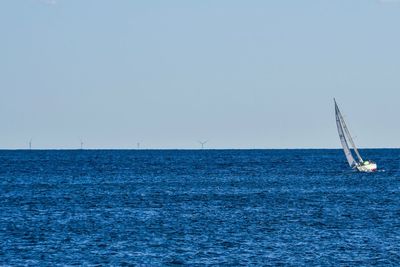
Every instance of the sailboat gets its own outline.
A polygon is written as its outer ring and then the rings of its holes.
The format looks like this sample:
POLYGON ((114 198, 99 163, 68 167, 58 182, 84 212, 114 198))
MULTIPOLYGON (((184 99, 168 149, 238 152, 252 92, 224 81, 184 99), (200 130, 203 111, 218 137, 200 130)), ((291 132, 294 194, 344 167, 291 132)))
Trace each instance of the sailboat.
POLYGON ((343 117, 339 109, 335 99, 334 98, 335 108, 336 122, 339 135, 344 152, 350 167, 357 170, 361 172, 373 172, 377 170, 377 164, 370 160, 363 160, 353 140, 347 127, 343 117), (353 157, 353 152, 355 153, 356 157, 357 157, 358 161, 353 157), (349 142, 353 149, 352 152, 349 146, 349 142))

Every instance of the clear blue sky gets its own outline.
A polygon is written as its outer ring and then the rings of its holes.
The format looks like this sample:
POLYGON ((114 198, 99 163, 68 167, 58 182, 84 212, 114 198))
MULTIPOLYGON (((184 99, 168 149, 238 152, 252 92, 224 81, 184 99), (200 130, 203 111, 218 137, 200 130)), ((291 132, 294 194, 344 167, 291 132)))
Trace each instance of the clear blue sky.
POLYGON ((393 0, 314 0, 237 1, 233 0, 170 1, 98 0, 1 0, 0 5, 0 148, 24 148, 32 137, 34 147, 47 148, 77 148, 81 138, 89 148, 134 148, 139 140, 146 148, 198 148, 197 140, 209 139, 208 148, 263 148, 340 147, 340 142, 335 127, 333 97, 337 99, 359 147, 400 147, 400 2, 393 0))

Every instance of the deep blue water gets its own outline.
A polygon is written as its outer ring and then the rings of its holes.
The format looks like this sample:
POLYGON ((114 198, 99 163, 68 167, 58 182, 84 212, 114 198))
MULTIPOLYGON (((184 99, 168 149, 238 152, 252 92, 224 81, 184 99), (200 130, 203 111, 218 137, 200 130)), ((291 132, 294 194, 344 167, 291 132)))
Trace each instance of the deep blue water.
POLYGON ((38 265, 42 266, 67 265, 202 265, 206 264, 229 265, 344 265, 379 265, 400 266, 400 150, 362 150, 364 157, 376 160, 381 171, 370 174, 357 173, 348 168, 342 150, 256 150, 138 151, 0 151, 0 265, 38 265))

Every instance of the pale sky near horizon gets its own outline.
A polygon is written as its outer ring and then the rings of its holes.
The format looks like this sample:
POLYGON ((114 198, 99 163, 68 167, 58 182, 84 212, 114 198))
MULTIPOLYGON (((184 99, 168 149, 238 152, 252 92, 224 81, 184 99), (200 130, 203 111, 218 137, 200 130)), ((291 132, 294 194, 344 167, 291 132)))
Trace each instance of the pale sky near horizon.
POLYGON ((82 138, 86 148, 135 148, 138 141, 143 148, 199 148, 198 140, 209 140, 208 148, 338 148, 340 144, 335 124, 333 98, 336 98, 359 147, 400 147, 399 99, 400 93, 400 2, 393 0, 296 0, 247 1, 227 0, 177 1, 85 0, 1 0, 0 5, 0 148, 26 148, 31 137, 35 148, 77 148, 82 138))

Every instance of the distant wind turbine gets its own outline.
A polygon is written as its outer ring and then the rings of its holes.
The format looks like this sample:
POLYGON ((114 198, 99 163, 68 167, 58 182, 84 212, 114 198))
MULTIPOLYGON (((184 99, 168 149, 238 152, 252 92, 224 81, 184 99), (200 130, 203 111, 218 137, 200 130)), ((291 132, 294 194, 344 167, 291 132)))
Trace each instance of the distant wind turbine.
POLYGON ((84 144, 82 140, 80 142, 80 148, 82 151, 83 147, 84 144))
POLYGON ((141 146, 140 142, 137 142, 137 149, 140 149, 140 144, 141 146))
POLYGON ((199 141, 199 142, 201 145, 201 149, 204 149, 204 145, 209 141, 207 140, 205 141, 199 141))
POLYGON ((29 150, 33 149, 32 148, 32 137, 29 141, 29 150))

